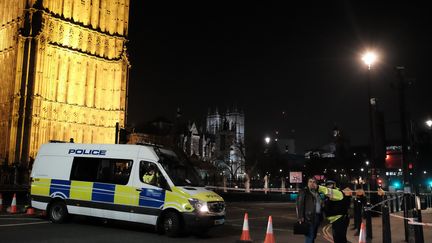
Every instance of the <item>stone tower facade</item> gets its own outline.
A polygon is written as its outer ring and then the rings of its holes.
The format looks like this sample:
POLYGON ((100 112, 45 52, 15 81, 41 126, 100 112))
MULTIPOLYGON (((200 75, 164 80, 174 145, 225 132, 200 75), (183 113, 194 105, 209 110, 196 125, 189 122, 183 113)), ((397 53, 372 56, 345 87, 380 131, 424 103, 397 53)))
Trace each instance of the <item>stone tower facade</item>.
POLYGON ((224 113, 219 113, 218 109, 208 112, 206 120, 206 125, 205 134, 203 135, 202 150, 202 156, 204 160, 209 160, 218 163, 222 162, 223 164, 228 165, 231 176, 242 177, 245 171, 245 163, 244 159, 245 151, 245 119, 244 112, 239 110, 236 107, 229 109, 224 113))
POLYGON ((16 162, 27 163, 30 157, 34 158, 40 145, 51 140, 60 140, 67 141, 71 138, 80 143, 114 143, 117 121, 122 128, 126 122, 127 92, 130 64, 128 60, 125 44, 127 40, 129 11, 129 0, 0 0, 0 156, 0 161, 5 161, 9 164, 16 162))

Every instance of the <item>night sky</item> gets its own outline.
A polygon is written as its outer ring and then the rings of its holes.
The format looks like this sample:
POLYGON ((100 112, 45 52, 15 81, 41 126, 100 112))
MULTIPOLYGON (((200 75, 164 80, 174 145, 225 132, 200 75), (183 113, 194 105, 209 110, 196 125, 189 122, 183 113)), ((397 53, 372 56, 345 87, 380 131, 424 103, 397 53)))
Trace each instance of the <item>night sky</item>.
POLYGON ((366 69, 360 58, 365 49, 377 50, 380 59, 372 71, 372 95, 378 98, 379 106, 384 113, 388 139, 399 138, 397 91, 389 85, 396 80, 395 66, 405 66, 406 77, 415 81, 414 85, 407 90, 407 110, 415 121, 425 120, 431 113, 432 101, 430 76, 432 53, 432 12, 426 5, 395 1, 304 1, 300 4, 289 1, 202 1, 198 2, 182 1, 151 1, 131 0, 128 50, 132 66, 129 87, 128 125, 133 126, 160 116, 173 120, 178 106, 182 111, 184 117, 191 120, 204 120, 208 108, 218 107, 222 110, 235 104, 245 110, 246 140, 253 141, 271 135, 277 130, 282 138, 292 137, 296 139, 297 152, 301 153, 306 149, 319 147, 329 142, 332 128, 337 125, 354 145, 366 144, 368 140, 368 119, 366 69))

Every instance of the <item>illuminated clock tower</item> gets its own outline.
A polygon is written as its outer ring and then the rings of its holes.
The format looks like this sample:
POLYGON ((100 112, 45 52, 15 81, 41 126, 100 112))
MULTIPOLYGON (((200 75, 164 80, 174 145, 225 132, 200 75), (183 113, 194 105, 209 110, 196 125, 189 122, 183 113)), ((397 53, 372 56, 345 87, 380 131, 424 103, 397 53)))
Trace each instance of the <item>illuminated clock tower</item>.
POLYGON ((116 122, 123 128, 126 121, 127 99, 127 90, 130 66, 125 45, 127 41, 129 10, 129 0, 0 0, 0 161, 5 161, 9 164, 16 162, 27 163, 30 157, 34 158, 40 145, 51 140, 69 141, 71 137, 78 143, 115 143, 116 122))

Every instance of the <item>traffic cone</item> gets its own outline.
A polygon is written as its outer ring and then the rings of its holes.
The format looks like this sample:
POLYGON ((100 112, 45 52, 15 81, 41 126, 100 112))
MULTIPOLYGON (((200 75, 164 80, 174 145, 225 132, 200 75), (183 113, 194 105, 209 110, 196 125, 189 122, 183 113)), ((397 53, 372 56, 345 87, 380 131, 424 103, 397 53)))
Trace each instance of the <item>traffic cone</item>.
POLYGON ((276 243, 275 238, 273 234, 272 218, 273 217, 269 216, 267 228, 266 234, 265 238, 264 243, 276 243))
POLYGON ((249 214, 245 213, 244 218, 244 220, 242 232, 240 239, 240 240, 237 241, 237 243, 248 243, 252 242, 252 240, 250 236, 249 230, 248 219, 248 215, 249 214))
POLYGON ((359 236, 359 241, 357 242, 362 243, 366 243, 366 226, 364 222, 361 223, 361 224, 359 236))
POLYGON ((10 213, 17 213, 16 198, 16 194, 14 193, 10 209, 10 213))
POLYGON ((26 211, 26 214, 29 215, 34 215, 35 213, 35 212, 34 208, 30 207, 28 207, 26 211))
POLYGON ((0 192, 0 212, 3 211, 3 202, 2 195, 0 192))

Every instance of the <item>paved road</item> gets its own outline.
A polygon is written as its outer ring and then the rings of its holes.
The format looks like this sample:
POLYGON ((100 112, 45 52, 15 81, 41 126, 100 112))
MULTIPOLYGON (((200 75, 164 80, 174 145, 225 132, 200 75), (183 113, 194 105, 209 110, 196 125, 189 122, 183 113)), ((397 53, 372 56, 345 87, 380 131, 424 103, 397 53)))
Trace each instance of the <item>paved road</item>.
MULTIPOLYGON (((29 217, 25 215, 10 215, 4 214, 0 215, 0 242, 105 242, 119 242, 127 240, 127 242, 136 242, 151 241, 152 243, 161 242, 235 242, 241 235, 244 213, 248 211, 249 217, 249 224, 251 236, 254 242, 263 242, 267 226, 268 215, 271 215, 273 219, 273 228, 275 237, 278 242, 303 242, 305 237, 292 234, 292 226, 295 221, 295 208, 293 203, 227 203, 227 216, 225 225, 215 228, 209 232, 207 236, 202 237, 189 235, 174 239, 159 235, 153 231, 152 227, 122 222, 107 222, 97 219, 91 219, 83 217, 74 217, 69 223, 63 224, 53 224, 44 219, 37 217, 29 217)), ((329 242, 324 239, 322 231, 320 231, 316 242, 329 242)))

